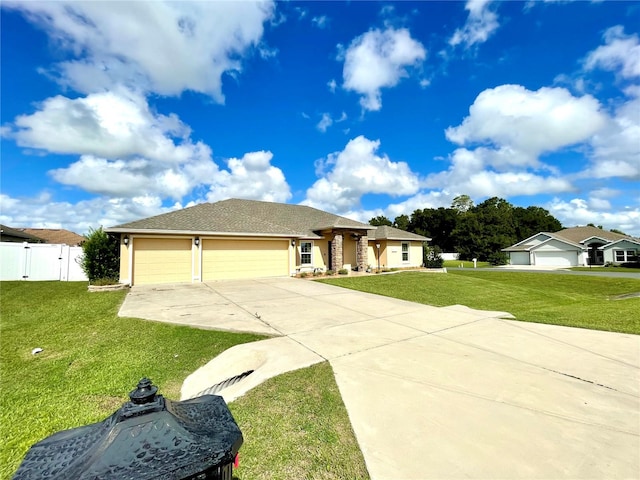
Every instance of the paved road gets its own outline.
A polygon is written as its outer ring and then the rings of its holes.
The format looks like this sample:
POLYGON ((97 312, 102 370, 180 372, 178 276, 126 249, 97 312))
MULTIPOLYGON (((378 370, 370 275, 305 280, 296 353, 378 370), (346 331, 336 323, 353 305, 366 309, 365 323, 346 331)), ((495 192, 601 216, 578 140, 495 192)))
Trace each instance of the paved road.
POLYGON ((284 278, 156 287, 133 287, 119 314, 209 328, 256 331, 280 336, 259 342, 232 347, 187 378, 181 392, 186 399, 231 376, 254 369, 245 380, 220 392, 228 402, 272 376, 326 360, 330 362, 372 479, 529 479, 638 478, 640 467, 640 336, 636 336, 505 320, 505 313, 476 311, 460 306, 437 308, 303 280, 284 278))

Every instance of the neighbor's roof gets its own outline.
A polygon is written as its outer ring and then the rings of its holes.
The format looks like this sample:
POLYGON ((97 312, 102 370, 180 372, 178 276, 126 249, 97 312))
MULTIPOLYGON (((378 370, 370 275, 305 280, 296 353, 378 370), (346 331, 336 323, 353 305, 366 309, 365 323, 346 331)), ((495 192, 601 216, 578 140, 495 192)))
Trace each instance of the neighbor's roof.
POLYGON ((326 229, 339 228, 362 230, 372 229, 369 225, 307 206, 238 199, 230 199, 214 203, 204 203, 180 210, 119 225, 104 230, 108 232, 133 233, 174 233, 197 234, 234 234, 264 236, 280 236, 304 238, 321 238, 316 232, 326 229))
POLYGON ((43 239, 38 237, 22 231, 19 229, 12 228, 4 225, 0 225, 0 241, 7 241, 7 239, 14 239, 20 241, 35 243, 42 243, 43 239))
POLYGON ((396 228, 384 225, 371 230, 367 232, 368 239, 373 240, 397 240, 420 241, 428 241, 432 239, 430 238, 396 228))
POLYGON ((581 227, 576 227, 564 229, 555 233, 556 236, 576 243, 580 243, 590 238, 597 237, 607 241, 612 242, 623 239, 633 239, 632 237, 608 231, 596 227, 588 226, 579 226, 581 227))
POLYGON ((80 245, 82 243, 86 240, 83 236, 65 229, 53 229, 31 228, 21 228, 20 231, 35 236, 44 240, 50 244, 64 244, 72 246, 80 245))
POLYGON ((639 241, 632 237, 604 230, 596 227, 587 226, 564 229, 554 233, 546 232, 540 232, 507 248, 502 249, 502 251, 527 251, 537 248, 553 239, 584 249, 586 248, 582 242, 592 238, 601 238, 606 244, 622 240, 639 241), (533 244, 528 244, 528 242, 539 235, 543 235, 549 238, 541 243, 533 244))

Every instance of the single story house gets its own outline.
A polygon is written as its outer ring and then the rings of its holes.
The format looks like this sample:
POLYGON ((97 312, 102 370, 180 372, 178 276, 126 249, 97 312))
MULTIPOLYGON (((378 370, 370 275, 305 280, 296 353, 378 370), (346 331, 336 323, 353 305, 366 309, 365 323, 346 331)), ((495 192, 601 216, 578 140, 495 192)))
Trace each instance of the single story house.
POLYGON ((369 267, 376 267, 379 259, 381 267, 416 267, 422 264, 422 245, 428 238, 388 227, 378 231, 376 227, 306 206, 237 199, 230 199, 214 203, 205 203, 184 209, 107 228, 106 232, 120 234, 120 282, 133 285, 206 281, 224 279, 251 278, 294 275, 302 271, 352 269, 363 271, 369 267))
POLYGON ((31 243, 44 243, 43 239, 33 235, 25 232, 20 229, 12 228, 4 225, 0 225, 0 241, 3 242, 22 243, 26 242, 31 243))
POLYGON ((51 244, 63 244, 71 246, 81 246, 87 238, 74 232, 64 229, 27 228, 20 228, 19 230, 27 234, 32 235, 41 239, 46 243, 51 244))
POLYGON ((633 261, 640 252, 640 239, 608 231, 593 226, 584 226, 565 229, 554 233, 541 232, 502 250, 508 253, 511 265, 564 266, 568 267, 573 266, 603 265, 607 263, 623 263, 633 261))

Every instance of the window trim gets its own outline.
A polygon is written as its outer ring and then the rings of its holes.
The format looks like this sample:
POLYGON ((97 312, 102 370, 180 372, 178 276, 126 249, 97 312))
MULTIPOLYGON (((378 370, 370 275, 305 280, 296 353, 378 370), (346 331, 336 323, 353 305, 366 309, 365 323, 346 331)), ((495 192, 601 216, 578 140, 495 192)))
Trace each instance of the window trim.
POLYGON ((631 262, 636 255, 636 253, 634 250, 620 249, 613 249, 613 257, 614 263, 622 263, 631 262), (618 254, 621 254, 622 259, 618 259, 618 254))
POLYGON ((300 265, 303 266, 312 266, 313 264, 313 250, 314 246, 313 241, 308 241, 304 240, 306 241, 300 241, 300 265), (304 244, 308 244, 310 245, 309 252, 303 252, 303 245, 306 245, 304 244), (308 255, 310 260, 308 264, 303 261, 303 255, 308 255))
POLYGON ((410 242, 401 242, 401 259, 402 263, 409 263, 410 261, 410 242), (404 247, 406 244, 406 251, 405 253, 404 247), (405 261, 404 257, 406 253, 406 259, 405 261))

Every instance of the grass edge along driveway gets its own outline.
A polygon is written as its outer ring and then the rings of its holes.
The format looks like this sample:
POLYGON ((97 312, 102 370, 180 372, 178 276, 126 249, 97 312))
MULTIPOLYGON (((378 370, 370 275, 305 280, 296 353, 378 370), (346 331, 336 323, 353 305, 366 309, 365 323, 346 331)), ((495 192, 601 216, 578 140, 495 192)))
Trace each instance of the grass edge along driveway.
MULTIPOLYGON (((178 400, 182 379, 226 349, 238 344, 260 340, 262 336, 190 328, 131 318, 119 318, 116 314, 127 292, 89 293, 85 282, 1 282, 2 315, 0 319, 0 436, 0 479, 10 479, 32 444, 58 431, 104 420, 121 406, 142 376, 149 376, 166 398, 178 400), (36 346, 44 349, 37 356, 31 353, 36 346)), ((241 463, 235 475, 240 479, 272 478, 367 479, 368 474, 330 366, 326 363, 271 379, 229 405, 245 437, 245 444, 240 451, 241 463)))
POLYGON ((482 271, 468 271, 451 269, 448 274, 436 273, 404 272, 395 274, 317 280, 333 285, 435 306, 445 306, 460 304, 475 309, 505 311, 514 315, 517 320, 624 333, 640 334, 640 297, 617 299, 622 296, 640 292, 640 280, 635 279, 535 273, 482 271))

